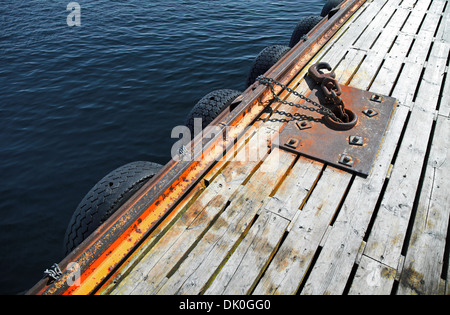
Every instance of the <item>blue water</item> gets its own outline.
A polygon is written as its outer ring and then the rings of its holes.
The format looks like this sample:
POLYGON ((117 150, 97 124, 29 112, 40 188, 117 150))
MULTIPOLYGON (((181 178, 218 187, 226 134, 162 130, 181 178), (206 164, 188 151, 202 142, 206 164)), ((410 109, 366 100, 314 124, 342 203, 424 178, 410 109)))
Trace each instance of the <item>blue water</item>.
POLYGON ((132 161, 145 160, 164 164, 169 161, 171 146, 176 141, 170 138, 172 128, 183 123, 192 106, 209 91, 225 88, 243 90, 248 72, 256 55, 267 46, 275 44, 288 45, 292 32, 302 15, 319 15, 325 0, 308 1, 302 0, 273 1, 263 0, 160 0, 148 1, 78 0, 81 7, 81 26, 68 27, 66 20, 68 0, 2 0, 0 6, 0 162, 0 294, 16 294, 29 289, 41 278, 44 270, 62 259, 62 243, 66 227, 73 212, 82 198, 96 182, 113 169, 132 161))

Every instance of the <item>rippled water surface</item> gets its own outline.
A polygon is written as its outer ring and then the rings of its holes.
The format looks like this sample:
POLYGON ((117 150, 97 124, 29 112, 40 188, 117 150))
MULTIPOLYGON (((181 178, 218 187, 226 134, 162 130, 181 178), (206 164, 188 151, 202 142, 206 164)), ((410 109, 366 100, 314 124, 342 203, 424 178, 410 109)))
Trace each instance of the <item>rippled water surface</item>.
POLYGON ((62 259, 62 240, 71 215, 83 197, 96 182, 113 169, 132 161, 147 160, 164 164, 169 161, 171 147, 175 140, 170 138, 172 127, 183 124, 191 108, 199 99, 212 90, 226 88, 242 90, 253 60, 262 49, 273 44, 288 44, 292 32, 301 16, 319 14, 325 1, 209 0, 185 1, 181 0, 127 1, 81 0, 81 26, 68 27, 66 7, 70 1, 52 0, 2 0, 0 7, 0 173, 3 179, 0 183, 0 294, 14 294, 24 292, 41 278, 44 270, 62 259))

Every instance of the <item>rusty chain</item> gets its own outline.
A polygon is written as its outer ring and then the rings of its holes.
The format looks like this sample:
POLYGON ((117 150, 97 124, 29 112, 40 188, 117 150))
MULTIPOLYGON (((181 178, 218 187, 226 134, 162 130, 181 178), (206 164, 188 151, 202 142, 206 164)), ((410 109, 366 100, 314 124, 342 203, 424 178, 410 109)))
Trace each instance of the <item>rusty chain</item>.
POLYGON ((269 87, 273 95, 275 101, 289 106, 296 107, 311 111, 317 112, 323 115, 328 115, 334 120, 342 124, 342 120, 337 117, 330 109, 314 101, 283 84, 271 78, 262 75, 257 78, 257 80, 259 83, 269 87), (283 100, 278 96, 274 89, 274 85, 278 85, 284 90, 319 108, 311 107, 304 105, 296 103, 283 100))

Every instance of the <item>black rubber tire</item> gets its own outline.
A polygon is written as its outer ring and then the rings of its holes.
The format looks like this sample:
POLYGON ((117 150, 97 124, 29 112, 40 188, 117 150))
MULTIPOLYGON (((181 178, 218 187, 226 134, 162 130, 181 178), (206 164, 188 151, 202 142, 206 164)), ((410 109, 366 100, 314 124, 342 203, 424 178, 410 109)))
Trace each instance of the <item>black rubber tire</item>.
MULTIPOLYGON (((232 104, 235 99, 242 94, 242 92, 230 89, 222 89, 213 91, 204 96, 192 109, 188 116, 186 121, 186 125, 190 130, 192 139, 196 136, 194 128, 194 118, 202 118, 202 129, 209 125, 219 114, 232 104)), ((231 112, 234 108, 230 108, 231 112)))
POLYGON ((295 46, 301 39, 304 35, 308 34, 322 19, 322 17, 321 16, 317 16, 313 15, 315 16, 306 16, 301 18, 293 32, 291 36, 290 44, 289 45, 291 48, 295 46))
POLYGON ((78 246, 128 200, 137 191, 163 167, 158 164, 150 162, 139 161, 130 163, 118 168, 111 172, 98 182, 87 194, 82 200, 75 211, 67 228, 64 241, 64 255, 68 254, 78 246))
POLYGON ((264 74, 284 56, 290 49, 290 47, 282 45, 274 45, 267 47, 261 51, 254 61, 251 69, 248 76, 247 83, 247 88, 251 85, 256 81, 257 77, 264 74))
POLYGON ((344 0, 328 0, 325 4, 323 8, 322 9, 321 16, 323 17, 327 16, 330 11, 334 8, 338 6, 344 0))

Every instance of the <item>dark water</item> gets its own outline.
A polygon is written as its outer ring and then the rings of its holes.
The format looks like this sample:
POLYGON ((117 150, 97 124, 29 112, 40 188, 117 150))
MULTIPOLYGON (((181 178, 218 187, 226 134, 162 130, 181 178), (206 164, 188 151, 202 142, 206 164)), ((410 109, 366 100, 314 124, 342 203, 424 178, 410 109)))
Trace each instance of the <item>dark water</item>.
POLYGON ((202 96, 215 89, 227 88, 243 90, 248 72, 256 55, 269 44, 288 44, 292 32, 301 16, 319 14, 325 1, 209 0, 186 1, 180 0, 128 1, 78 0, 81 7, 81 27, 69 27, 66 21, 68 0, 2 0, 0 6, 0 176, 0 294, 16 294, 28 289, 41 278, 44 270, 62 259, 62 242, 66 227, 77 204, 95 183, 110 171, 128 162, 146 160, 164 164, 169 161, 171 146, 176 141, 170 138, 172 127, 183 124, 191 108, 202 96))

